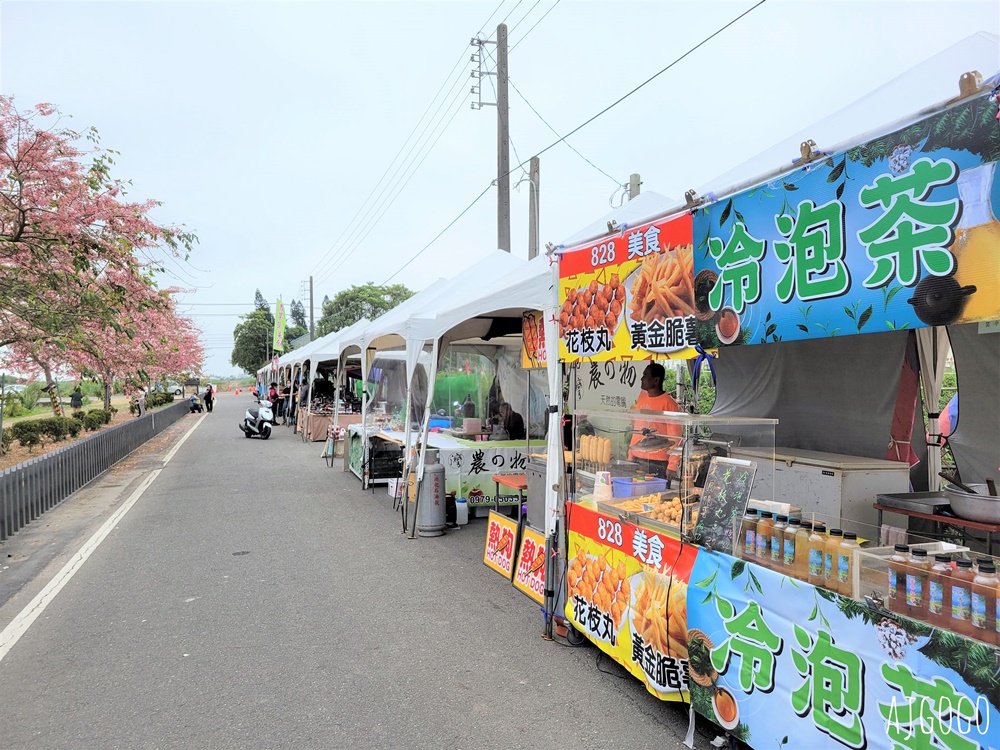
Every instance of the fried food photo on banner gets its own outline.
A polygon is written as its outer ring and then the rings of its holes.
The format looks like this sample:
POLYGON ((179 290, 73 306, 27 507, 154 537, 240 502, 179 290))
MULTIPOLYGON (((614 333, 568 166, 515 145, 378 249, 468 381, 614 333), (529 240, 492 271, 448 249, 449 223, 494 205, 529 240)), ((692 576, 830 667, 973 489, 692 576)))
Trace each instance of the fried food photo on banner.
POLYGON ((628 605, 631 592, 631 584, 626 576, 627 570, 624 562, 619 562, 615 567, 603 560, 587 554, 582 547, 569 563, 567 574, 570 596, 578 595, 601 611, 609 613, 617 630, 621 626, 623 615, 628 605))
POLYGON ((660 653, 683 658, 688 657, 686 605, 687 583, 677 578, 660 574, 651 569, 645 569, 636 590, 635 603, 631 616, 633 630, 641 636, 644 642, 660 653))
POLYGON ((611 273, 604 284, 597 278, 591 280, 588 286, 582 289, 569 289, 559 314, 560 336, 564 336, 567 330, 597 329, 604 328, 613 336, 621 316, 625 299, 625 290, 617 273, 611 273))
POLYGON ((693 244, 686 244, 648 256, 641 265, 631 287, 630 316, 634 321, 649 322, 677 317, 685 317, 694 314, 693 263, 693 244))

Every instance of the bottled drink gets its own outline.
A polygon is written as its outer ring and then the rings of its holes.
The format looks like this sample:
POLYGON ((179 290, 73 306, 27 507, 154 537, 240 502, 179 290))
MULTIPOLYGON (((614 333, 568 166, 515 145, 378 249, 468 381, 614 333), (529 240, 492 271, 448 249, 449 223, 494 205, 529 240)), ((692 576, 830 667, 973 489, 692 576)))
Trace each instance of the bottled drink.
POLYGON ((971 624, 976 638, 991 644, 995 644, 996 622, 996 590, 1000 582, 996 574, 995 566, 992 561, 980 560, 978 573, 973 580, 971 591, 971 624))
POLYGON ((760 514, 760 519, 757 524, 756 537, 756 555, 758 564, 769 567, 770 551, 770 536, 773 525, 773 513, 769 511, 762 511, 760 514))
POLYGON ((843 533, 843 539, 839 548, 837 562, 837 590, 842 596, 852 597, 854 593, 853 588, 853 578, 855 563, 854 551, 860 549, 855 532, 848 531, 843 533))
POLYGON ((795 546, 794 550, 795 556, 793 571, 794 576, 799 579, 805 581, 809 579, 809 538, 812 533, 812 522, 802 522, 795 535, 795 546))
POLYGON ((758 513, 755 509, 747 508, 742 520, 740 536, 743 546, 743 551, 742 558, 752 560, 756 555, 756 533, 758 513))
POLYGON ((783 550, 784 532, 787 527, 788 515, 777 515, 773 526, 770 533, 770 563, 772 568, 780 571, 783 566, 783 550))
POLYGON ((790 518, 784 532, 784 536, 782 546, 782 564, 783 572, 788 575, 795 576, 794 563, 795 565, 795 546, 797 533, 800 531, 801 523, 800 519, 794 518, 790 518))
POLYGON ((971 621, 971 589, 975 574, 973 570, 973 564, 971 560, 958 560, 955 569, 952 573, 950 582, 951 594, 951 612, 950 629, 957 633, 968 636, 973 636, 971 621))
POLYGON ((929 574, 931 565, 926 549, 913 549, 910 554, 909 567, 906 573, 906 613, 912 618, 924 621, 928 618, 927 597, 929 574))
POLYGON ((825 587, 832 591, 838 591, 836 568, 840 545, 843 535, 842 529, 831 529, 825 541, 823 562, 824 564, 824 583, 825 587))
POLYGON ((936 554, 929 574, 927 608, 928 606, 928 622, 935 627, 948 627, 951 606, 950 589, 947 585, 952 571, 950 554, 936 554))
POLYGON ((824 524, 820 523, 813 524, 812 532, 809 538, 808 575, 808 582, 814 585, 822 587, 824 585, 823 562, 824 549, 826 538, 826 528, 824 524))
POLYGON ((905 596, 905 579, 909 550, 909 546, 905 544, 895 544, 894 549, 894 554, 887 559, 887 606, 889 610, 898 613, 906 613, 905 596))

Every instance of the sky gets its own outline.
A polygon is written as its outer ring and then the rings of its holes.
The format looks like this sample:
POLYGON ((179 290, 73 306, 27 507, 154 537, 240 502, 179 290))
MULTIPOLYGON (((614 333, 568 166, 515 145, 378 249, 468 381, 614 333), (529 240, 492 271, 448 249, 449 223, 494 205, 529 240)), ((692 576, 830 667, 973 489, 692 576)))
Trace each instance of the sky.
POLYGON ((541 242, 559 244, 620 205, 631 173, 641 175, 642 189, 680 200, 687 189, 716 190, 796 158, 800 134, 816 133, 821 148, 903 117, 954 94, 967 57, 988 76, 1000 69, 993 39, 961 43, 978 32, 1000 35, 1000 3, 775 0, 618 2, 596 0, 223 2, 60 2, 3 0, 0 4, 0 92, 24 109, 43 101, 56 104, 73 129, 97 128, 102 146, 119 152, 112 176, 132 182, 129 198, 160 200, 154 220, 193 231, 200 239, 188 261, 170 263, 161 285, 184 287, 179 308, 203 330, 207 375, 230 376, 233 328, 252 307, 256 289, 269 301, 299 299, 308 307, 308 281, 312 276, 316 319, 324 296, 365 283, 403 283, 418 292, 473 265, 497 247, 497 119, 493 75, 474 79, 476 50, 483 49, 483 70, 495 71, 495 45, 470 46, 470 39, 495 40, 498 23, 508 26, 512 253, 527 258, 528 159, 540 154, 539 205, 541 242), (949 64, 918 67, 944 52, 949 64))

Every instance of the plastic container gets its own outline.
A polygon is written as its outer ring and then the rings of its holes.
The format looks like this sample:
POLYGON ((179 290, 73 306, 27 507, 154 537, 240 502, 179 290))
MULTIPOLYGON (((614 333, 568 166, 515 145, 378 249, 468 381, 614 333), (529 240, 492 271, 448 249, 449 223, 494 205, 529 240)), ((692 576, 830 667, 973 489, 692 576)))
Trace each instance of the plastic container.
POLYGON ((767 510, 760 513, 760 520, 758 521, 756 533, 756 560, 758 564, 766 567, 770 567, 770 544, 771 530, 774 524, 773 519, 773 514, 767 510))
POLYGON ((808 582, 816 586, 820 587, 824 586, 823 558, 826 539, 826 528, 824 524, 820 523, 813 524, 812 532, 809 538, 808 575, 808 582))
POLYGON ((634 481, 630 478, 612 477, 612 488, 614 497, 619 498, 635 497, 645 495, 663 492, 667 487, 667 480, 655 478, 650 480, 638 481, 634 481))
POLYGON ((928 623, 936 627, 949 627, 951 601, 950 596, 950 588, 946 585, 952 573, 951 558, 950 554, 938 554, 934 556, 935 561, 931 568, 928 581, 928 597, 927 601, 928 611, 928 623))
POLYGON ((787 527, 788 515, 777 515, 771 530, 769 543, 770 555, 769 561, 772 568, 779 571, 783 566, 783 552, 784 532, 787 527))
POLYGON ((854 551, 860 549, 856 533, 848 531, 843 533, 843 538, 838 551, 836 581, 838 594, 852 598, 854 594, 853 587, 854 568, 856 563, 854 551))
POLYGON ((789 519, 783 535, 782 550, 782 569, 785 574, 794 576, 795 550, 796 537, 801 527, 801 523, 800 519, 794 518, 789 519))
POLYGON ((840 545, 843 539, 843 530, 835 528, 830 530, 824 545, 823 560, 824 570, 823 574, 825 587, 832 591, 838 591, 837 576, 837 572, 836 568, 839 555, 840 545))
POLYGON ((927 604, 931 563, 926 549, 917 548, 910 551, 909 567, 906 573, 906 587, 905 592, 906 614, 917 620, 926 621, 928 617, 928 609, 927 604))
POLYGON ((797 578, 804 581, 808 581, 809 561, 809 538, 812 533, 813 524, 810 522, 802 522, 796 532, 795 537, 795 559, 793 569, 793 575, 797 578))
POLYGON ((951 590, 951 616, 949 628, 956 633, 972 637, 974 636, 971 620, 971 590, 973 581, 975 577, 972 561, 968 560, 958 560, 949 582, 951 590))
POLYGON ((996 574, 995 565, 990 561, 980 561, 979 570, 973 581, 971 591, 971 621, 974 637, 991 644, 995 644, 996 622, 996 591, 1000 581, 996 574))
POLYGON ((753 559, 756 555, 756 530, 758 519, 758 512, 748 507, 741 522, 740 537, 742 541, 742 557, 745 559, 753 559))
POLYGON ((465 498, 456 498, 455 502, 456 514, 456 524, 459 526, 467 525, 469 520, 469 507, 465 498))
POLYGON ((894 553, 887 559, 887 606, 890 611, 900 613, 906 613, 905 594, 905 577, 908 566, 909 552, 909 546, 905 544, 895 544, 894 553))

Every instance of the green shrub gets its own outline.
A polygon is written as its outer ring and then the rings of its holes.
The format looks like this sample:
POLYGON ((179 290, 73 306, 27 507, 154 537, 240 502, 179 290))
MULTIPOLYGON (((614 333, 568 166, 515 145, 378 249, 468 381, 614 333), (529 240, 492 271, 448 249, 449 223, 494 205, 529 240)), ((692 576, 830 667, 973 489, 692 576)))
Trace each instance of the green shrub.
POLYGON ((85 428, 89 431, 95 431, 101 428, 105 423, 105 413, 103 410, 95 409, 90 411, 85 415, 84 422, 85 428))
POLYGON ((26 410, 18 394, 13 392, 8 392, 4 395, 3 404, 3 413, 5 417, 16 417, 26 413, 26 410))
POLYGON ((106 424, 110 424, 113 418, 114 414, 111 410, 100 410, 103 415, 105 425, 106 424))
POLYGON ((33 447, 41 443, 42 433, 40 424, 40 420, 26 420, 14 424, 11 428, 13 435, 22 447, 26 447, 31 451, 33 447))
POLYGON ((37 406, 42 394, 41 389, 43 384, 37 383, 31 383, 18 395, 26 411, 30 411, 37 406))
POLYGON ((42 419, 32 420, 39 425, 39 429, 42 436, 50 438, 52 442, 57 442, 64 439, 68 433, 68 429, 64 421, 66 417, 50 417, 42 419))
POLYGON ((84 410, 74 410, 71 414, 71 418, 76 421, 82 424, 84 422, 85 414, 84 410))
POLYGON ((65 429, 70 438, 77 438, 83 428, 83 420, 67 417, 63 417, 59 419, 65 420, 65 429))
POLYGON ((0 455, 7 453, 12 442, 13 442, 14 436, 11 428, 5 428, 0 435, 0 455))

